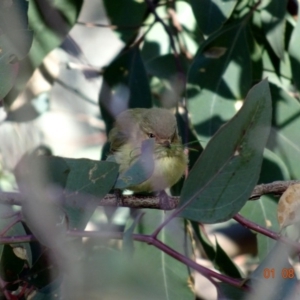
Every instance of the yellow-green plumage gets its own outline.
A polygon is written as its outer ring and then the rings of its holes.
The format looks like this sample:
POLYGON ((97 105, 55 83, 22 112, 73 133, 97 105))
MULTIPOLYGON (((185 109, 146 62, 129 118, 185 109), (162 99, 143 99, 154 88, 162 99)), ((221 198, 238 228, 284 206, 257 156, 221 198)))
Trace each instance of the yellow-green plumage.
POLYGON ((150 192, 163 190, 175 184, 183 175, 187 165, 187 158, 184 152, 180 137, 178 136, 176 119, 172 113, 165 109, 160 108, 142 109, 138 108, 124 111, 117 117, 115 125, 109 134, 109 140, 111 144, 111 151, 115 161, 119 164, 121 173, 127 170, 138 158, 141 153, 141 146, 143 141, 149 138, 155 138, 154 157, 154 170, 152 175, 144 182, 138 185, 132 186, 129 189, 135 192, 150 192))

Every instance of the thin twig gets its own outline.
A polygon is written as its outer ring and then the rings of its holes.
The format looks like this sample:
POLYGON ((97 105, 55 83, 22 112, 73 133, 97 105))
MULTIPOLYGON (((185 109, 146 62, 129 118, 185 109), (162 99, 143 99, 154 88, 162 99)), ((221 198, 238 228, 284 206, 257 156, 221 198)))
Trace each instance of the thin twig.
POLYGON ((4 236, 13 226, 22 220, 22 217, 20 213, 17 213, 17 215, 15 219, 9 224, 4 228, 1 230, 0 235, 0 236, 4 236))
POLYGON ((262 234, 270 238, 275 240, 280 241, 291 246, 297 250, 297 252, 300 252, 300 244, 292 240, 280 235, 279 233, 273 231, 263 227, 245 218, 242 215, 238 214, 233 217, 233 219, 234 219, 239 223, 245 227, 254 231, 262 234))

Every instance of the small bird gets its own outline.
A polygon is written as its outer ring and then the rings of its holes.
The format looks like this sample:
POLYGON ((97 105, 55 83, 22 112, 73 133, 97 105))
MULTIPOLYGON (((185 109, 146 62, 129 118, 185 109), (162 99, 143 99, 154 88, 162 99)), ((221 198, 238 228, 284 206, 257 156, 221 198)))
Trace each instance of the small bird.
POLYGON ((110 158, 120 165, 119 170, 121 174, 127 170, 138 160, 142 153, 142 144, 148 139, 154 139, 154 147, 152 153, 152 160, 154 164, 153 171, 148 179, 141 183, 128 187, 128 189, 136 193, 151 192, 159 192, 175 184, 184 174, 188 161, 187 157, 184 151, 180 136, 178 134, 177 122, 175 117, 169 110, 161 108, 152 108, 148 109, 138 108, 125 110, 117 116, 114 126, 110 132, 108 137, 111 153, 110 158))

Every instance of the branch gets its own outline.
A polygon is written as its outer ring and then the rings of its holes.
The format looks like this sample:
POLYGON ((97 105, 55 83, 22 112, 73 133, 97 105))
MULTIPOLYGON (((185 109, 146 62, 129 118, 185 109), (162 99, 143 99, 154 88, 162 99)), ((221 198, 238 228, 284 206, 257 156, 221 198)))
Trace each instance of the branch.
POLYGON ((250 200, 255 200, 259 199, 262 195, 269 194, 281 195, 290 185, 300 183, 300 180, 292 180, 290 181, 275 181, 271 183, 265 184, 261 184, 256 186, 253 191, 249 199, 250 200))
MULTIPOLYGON (((191 259, 176 251, 165 244, 159 240, 149 235, 133 234, 132 236, 133 240, 150 244, 164 252, 168 255, 188 266, 200 273, 206 277, 215 278, 221 281, 237 287, 242 287, 244 281, 239 279, 232 278, 228 276, 218 273, 203 266, 197 263, 191 259)), ((123 232, 109 232, 89 231, 85 231, 69 230, 66 236, 74 238, 74 237, 81 238, 85 237, 94 238, 104 238, 119 239, 123 239, 123 232)), ((32 235, 26 235, 28 236, 6 237, 0 237, 0 244, 11 244, 25 242, 36 241, 37 239, 32 235)), ((245 285, 244 288, 248 288, 245 285)))
MULTIPOLYGON (((114 194, 107 194, 103 199, 99 201, 99 206, 114 206, 136 208, 161 209, 160 200, 159 196, 149 196, 135 195, 123 196, 122 203, 118 203, 114 194)), ((281 195, 289 186, 293 184, 300 183, 300 180, 293 180, 289 181, 277 181, 270 183, 257 185, 254 189, 248 200, 255 200, 259 199, 262 195, 269 194, 281 195)), ((0 192, 0 203, 8 205, 16 205, 21 206, 24 198, 20 193, 10 192, 0 192)), ((176 196, 170 196, 169 199, 170 206, 170 210, 174 209, 178 206, 180 197, 176 196)))

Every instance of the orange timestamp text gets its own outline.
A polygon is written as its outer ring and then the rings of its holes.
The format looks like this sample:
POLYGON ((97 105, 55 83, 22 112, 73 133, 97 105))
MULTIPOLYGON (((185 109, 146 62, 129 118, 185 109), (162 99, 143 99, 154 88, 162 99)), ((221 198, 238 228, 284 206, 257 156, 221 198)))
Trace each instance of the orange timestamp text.
MULTIPOLYGON (((286 279, 291 279, 295 277, 295 272, 293 268, 283 268, 281 271, 281 278, 286 279)), ((269 279, 276 278, 277 274, 276 275, 276 271, 278 272, 278 270, 273 269, 275 268, 265 268, 263 271, 263 276, 265 279, 269 279)))

